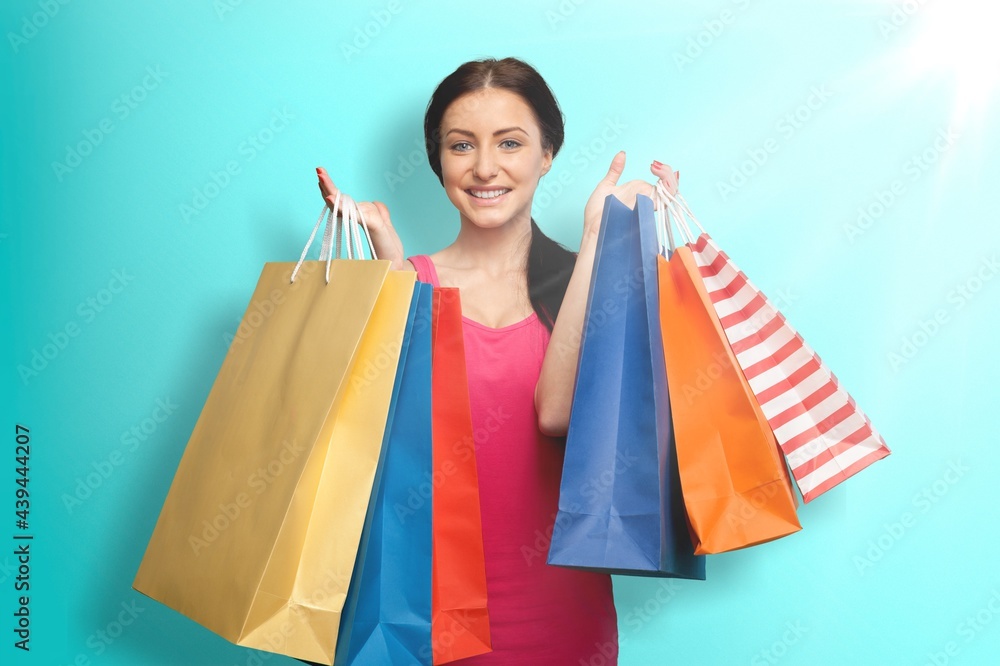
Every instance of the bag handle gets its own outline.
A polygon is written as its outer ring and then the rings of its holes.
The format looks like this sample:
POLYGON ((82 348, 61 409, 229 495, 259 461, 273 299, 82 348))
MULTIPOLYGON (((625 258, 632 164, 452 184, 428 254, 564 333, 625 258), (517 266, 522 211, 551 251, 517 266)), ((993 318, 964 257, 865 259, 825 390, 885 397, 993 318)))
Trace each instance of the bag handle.
POLYGON ((661 239, 660 251, 665 257, 670 255, 663 250, 669 249, 670 254, 677 248, 672 231, 675 225, 681 236, 681 243, 690 242, 690 233, 683 218, 679 213, 674 199, 659 180, 656 184, 656 190, 659 216, 657 220, 660 229, 659 236, 667 239, 667 247, 664 247, 661 239))
POLYGON ((670 253, 675 249, 674 240, 669 218, 668 208, 670 204, 665 195, 661 192, 662 186, 658 180, 654 194, 654 218, 656 226, 657 236, 659 247, 659 253, 665 256, 670 256, 664 251, 669 248, 670 253))
POLYGON ((341 221, 338 217, 338 212, 341 201, 341 194, 338 189, 332 208, 328 207, 327 222, 320 251, 319 260, 325 260, 329 256, 332 241, 334 235, 339 235, 339 230, 341 221))
POLYGON ((301 266, 316 235, 321 224, 322 224, 325 216, 327 220, 327 227, 324 233, 324 244, 326 243, 326 239, 330 230, 330 218, 333 212, 327 205, 324 205, 302 252, 298 261, 291 274, 290 283, 294 283, 295 277, 301 266))
MULTIPOLYGON (((337 202, 342 202, 341 213, 333 232, 336 243, 334 258, 341 258, 342 249, 346 244, 346 259, 365 259, 365 248, 372 259, 379 259, 372 243, 366 220, 360 208, 352 198, 345 194, 341 197, 339 190, 334 201, 333 217, 337 216, 337 202), (361 234, 362 229, 364 233, 364 240, 361 234)), ((329 260, 330 245, 328 241, 321 252, 320 260, 329 260)))
MULTIPOLYGON (((656 185, 657 200, 659 204, 659 214, 658 225, 662 230, 658 233, 667 237, 670 251, 673 252, 676 248, 671 230, 671 219, 676 225, 678 230, 681 234, 683 242, 692 244, 697 240, 688 224, 688 218, 693 221, 699 230, 704 233, 704 228, 691 211, 683 197, 678 193, 672 195, 659 180, 656 185)), ((664 248, 661 240, 661 253, 664 248)))
POLYGON ((329 283, 330 266, 333 258, 341 259, 342 241, 346 240, 346 259, 364 259, 364 249, 366 244, 372 260, 377 257, 364 216, 355 202, 348 196, 337 191, 332 208, 327 204, 322 209, 297 263, 291 274, 290 282, 294 283, 295 278, 325 217, 326 221, 320 252, 319 261, 326 261, 325 282, 329 283), (362 241, 359 226, 363 228, 366 243, 362 241))
MULTIPOLYGON (((678 194, 673 195, 675 204, 679 203, 685 213, 686 217, 693 221, 698 229, 702 233, 706 233, 704 228, 691 210, 683 196, 679 192, 678 194)), ((669 197, 669 192, 667 192, 667 193, 669 197)))

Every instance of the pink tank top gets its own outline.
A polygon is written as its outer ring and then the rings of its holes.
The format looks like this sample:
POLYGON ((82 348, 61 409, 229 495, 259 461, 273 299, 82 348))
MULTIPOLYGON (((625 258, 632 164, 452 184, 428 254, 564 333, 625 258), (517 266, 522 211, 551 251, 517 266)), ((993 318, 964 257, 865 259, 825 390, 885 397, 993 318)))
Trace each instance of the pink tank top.
MULTIPOLYGON (((557 509, 565 439, 548 437, 539 432, 534 404, 534 392, 550 333, 534 312, 521 321, 496 329, 463 317, 463 327, 482 516, 488 599, 493 652, 453 662, 456 666, 617 664, 618 646, 617 620, 610 575, 569 569, 545 564, 557 509)), ((428 255, 410 257, 420 281, 440 286, 436 271, 428 255)))

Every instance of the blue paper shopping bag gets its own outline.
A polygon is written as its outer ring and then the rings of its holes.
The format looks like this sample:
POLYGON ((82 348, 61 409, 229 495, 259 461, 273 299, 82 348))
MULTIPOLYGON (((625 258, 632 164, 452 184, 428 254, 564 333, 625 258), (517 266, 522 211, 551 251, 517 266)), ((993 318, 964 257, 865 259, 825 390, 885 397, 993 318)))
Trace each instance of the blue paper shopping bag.
POLYGON ((677 470, 660 331, 656 258, 659 252, 652 200, 639 195, 634 211, 609 194, 605 202, 588 299, 560 489, 559 506, 548 557, 549 564, 620 574, 705 579, 705 557, 694 555, 677 470))
POLYGON ((431 665, 431 615, 432 513, 430 501, 414 508, 410 494, 432 477, 431 400, 431 355, 432 285, 417 282, 400 356, 382 448, 354 571, 344 606, 335 661, 337 665, 381 665, 386 664, 431 665))

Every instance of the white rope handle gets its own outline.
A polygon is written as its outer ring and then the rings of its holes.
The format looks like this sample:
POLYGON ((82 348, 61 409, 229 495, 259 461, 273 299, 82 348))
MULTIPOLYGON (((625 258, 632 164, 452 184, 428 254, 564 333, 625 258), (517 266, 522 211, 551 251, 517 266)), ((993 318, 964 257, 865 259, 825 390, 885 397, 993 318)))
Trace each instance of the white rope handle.
MULTIPOLYGON (((656 191, 660 212, 660 218, 659 222, 663 229, 661 233, 666 236, 670 252, 672 252, 677 248, 672 229, 676 225, 678 231, 681 235, 681 242, 684 243, 688 241, 685 232, 686 227, 682 226, 683 222, 678 216, 676 208, 672 202, 669 194, 659 180, 656 184, 656 191)), ((661 254, 663 247, 661 244, 661 254)))
POLYGON ((680 204, 688 217, 693 221, 701 233, 706 233, 704 228, 700 223, 696 216, 694 215, 683 196, 678 193, 675 196, 675 202, 680 204))
POLYGON ((325 216, 327 220, 327 228, 324 233, 325 237, 330 226, 330 220, 332 212, 328 205, 324 205, 322 209, 311 233, 296 265, 291 273, 290 282, 293 283, 298 272, 318 231, 321 224, 322 224, 325 216))
MULTIPOLYGON (((692 213, 680 194, 671 195, 662 184, 657 182, 657 190, 661 201, 669 212, 669 216, 673 219, 686 243, 695 244, 696 238, 688 224, 688 217, 694 221, 700 231, 704 234, 704 229, 692 213)), ((669 224, 667 229, 670 229, 669 224)))
POLYGON ((361 224, 363 229, 371 255, 372 259, 378 259, 369 232, 366 220, 363 213, 359 207, 358 211, 360 218, 361 224))
POLYGON ((328 221, 324 231, 323 239, 320 251, 319 260, 325 260, 329 255, 332 242, 334 224, 338 213, 341 201, 340 193, 338 192, 334 200, 332 209, 330 209, 328 221))
MULTIPOLYGON (((325 257, 320 255, 320 261, 326 260, 326 283, 330 285, 330 266, 333 262, 333 248, 329 247, 325 257)), ((335 242, 337 246, 337 258, 340 259, 340 218, 336 216, 333 225, 335 228, 333 233, 335 242)), ((341 216, 347 210, 350 202, 345 200, 344 207, 340 209, 341 216)), ((336 196, 340 196, 339 190, 336 196)))
MULTIPOLYGON (((656 225, 658 244, 659 242, 659 254, 667 256, 665 250, 669 248, 671 253, 675 248, 673 236, 669 221, 667 208, 669 203, 657 189, 654 193, 654 201, 656 205, 654 209, 654 218, 656 225)), ((661 187, 658 182, 657 188, 661 187)))
MULTIPOLYGON (((351 216, 354 209, 355 205, 352 199, 344 194, 341 216, 337 218, 334 231, 335 253, 333 251, 325 257, 326 261, 325 279, 328 284, 329 280, 330 270, 334 258, 341 259, 342 239, 345 228, 349 229, 351 222, 351 216)), ((347 248, 348 259, 352 258, 351 253, 350 241, 348 241, 347 248)), ((338 191, 337 197, 340 198, 340 192, 338 191)))
POLYGON ((363 246, 359 229, 360 225, 360 208, 355 205, 352 210, 352 224, 351 229, 353 233, 353 237, 355 242, 355 254, 358 259, 364 259, 363 246))
POLYGON ((365 248, 367 247, 369 255, 373 260, 378 258, 369 232, 367 222, 360 207, 352 199, 349 214, 348 241, 354 244, 348 248, 348 258, 365 259, 365 248), (362 230, 364 234, 364 239, 362 239, 362 230))
POLYGON ((350 201, 344 201, 345 205, 342 207, 340 216, 336 219, 334 232, 336 257, 339 259, 341 255, 342 241, 342 235, 343 231, 345 210, 349 208, 350 201))
POLYGON ((654 191, 652 198, 654 209, 654 226, 656 234, 658 253, 662 254, 664 253, 665 241, 662 225, 662 217, 658 212, 664 207, 660 204, 659 197, 654 191))
POLYGON ((344 236, 346 255, 346 259, 355 259, 357 254, 357 249, 355 243, 355 235, 354 230, 356 226, 356 213, 357 209, 356 205, 352 200, 352 204, 347 210, 344 220, 344 236))
POLYGON ((364 248, 366 244, 372 259, 377 259, 376 254, 364 216, 357 204, 348 195, 342 195, 338 189, 332 209, 328 203, 322 209, 307 242, 291 275, 290 282, 294 282, 295 278, 303 263, 325 217, 326 222, 321 245, 319 260, 326 261, 325 280, 329 283, 330 270, 333 258, 341 259, 342 245, 346 244, 346 259, 364 259, 364 248), (363 241, 359 227, 363 227, 364 235, 363 241))

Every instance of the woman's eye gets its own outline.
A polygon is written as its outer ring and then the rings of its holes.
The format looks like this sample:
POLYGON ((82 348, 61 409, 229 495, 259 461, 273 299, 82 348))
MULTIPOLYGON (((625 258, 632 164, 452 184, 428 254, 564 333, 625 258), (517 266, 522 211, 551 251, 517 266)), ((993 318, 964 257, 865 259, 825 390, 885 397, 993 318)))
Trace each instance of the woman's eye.
POLYGON ((518 147, 521 145, 518 141, 511 139, 507 139, 500 143, 502 147, 510 149, 518 147))
POLYGON ((452 149, 463 152, 471 149, 471 144, 467 142, 459 142, 452 145, 452 149))

